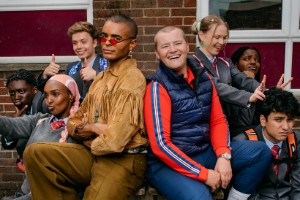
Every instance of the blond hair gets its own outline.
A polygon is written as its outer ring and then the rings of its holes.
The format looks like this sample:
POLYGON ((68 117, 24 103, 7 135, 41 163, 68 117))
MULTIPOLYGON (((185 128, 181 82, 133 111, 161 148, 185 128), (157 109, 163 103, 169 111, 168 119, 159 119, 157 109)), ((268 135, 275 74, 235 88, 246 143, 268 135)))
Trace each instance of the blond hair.
POLYGON ((88 22, 82 21, 74 23, 71 27, 70 26, 67 33, 70 38, 71 38, 73 34, 81 32, 85 32, 89 33, 92 38, 94 39, 98 39, 99 37, 99 33, 95 26, 88 22))
POLYGON ((229 27, 227 23, 219 17, 214 15, 209 15, 205 17, 200 21, 199 20, 195 21, 191 27, 191 30, 194 35, 198 35, 198 32, 201 31, 204 33, 205 33, 210 30, 213 26, 213 25, 217 25, 216 27, 220 25, 225 25, 227 28, 228 34, 229 36, 229 27))
POLYGON ((181 31, 183 37, 186 42, 187 42, 187 40, 184 32, 181 28, 174 26, 167 26, 165 27, 164 27, 158 31, 155 35, 154 39, 155 49, 157 48, 157 37, 159 33, 168 33, 176 29, 181 31))

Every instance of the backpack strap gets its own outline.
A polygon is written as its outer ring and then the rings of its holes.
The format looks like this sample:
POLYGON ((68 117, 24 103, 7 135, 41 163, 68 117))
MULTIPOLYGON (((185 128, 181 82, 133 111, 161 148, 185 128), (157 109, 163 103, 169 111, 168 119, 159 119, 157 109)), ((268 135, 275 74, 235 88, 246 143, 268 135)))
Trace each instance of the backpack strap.
POLYGON ((258 137, 256 131, 255 133, 254 129, 249 129, 245 131, 245 134, 249 140, 251 140, 258 141, 258 137))
POLYGON ((293 159, 296 159, 297 157, 296 143, 295 134, 296 133, 292 132, 288 134, 287 140, 289 153, 289 157, 293 159))

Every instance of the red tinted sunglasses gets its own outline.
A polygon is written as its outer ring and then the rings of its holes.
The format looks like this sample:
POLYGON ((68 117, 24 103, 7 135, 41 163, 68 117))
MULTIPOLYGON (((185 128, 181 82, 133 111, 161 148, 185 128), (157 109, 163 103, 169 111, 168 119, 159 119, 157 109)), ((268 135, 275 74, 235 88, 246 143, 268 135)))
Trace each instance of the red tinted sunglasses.
MULTIPOLYGON (((122 42, 129 39, 135 39, 132 37, 130 37, 125 39, 119 40, 118 40, 114 38, 112 38, 108 40, 111 44, 112 45, 114 46, 121 42, 122 42)), ((107 38, 105 37, 100 37, 100 41, 101 43, 105 43, 107 40, 107 38)))

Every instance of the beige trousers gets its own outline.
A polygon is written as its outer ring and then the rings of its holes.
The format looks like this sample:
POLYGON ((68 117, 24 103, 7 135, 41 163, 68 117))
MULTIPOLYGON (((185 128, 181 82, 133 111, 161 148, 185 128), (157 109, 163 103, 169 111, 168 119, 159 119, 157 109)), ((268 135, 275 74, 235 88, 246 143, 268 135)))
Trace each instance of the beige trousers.
POLYGON ((83 199, 88 200, 123 200, 140 188, 144 181, 144 176, 146 169, 146 159, 145 154, 113 154, 102 156, 93 156, 89 149, 80 144, 58 143, 35 143, 27 147, 24 153, 24 158, 33 200, 45 199, 54 200, 58 200, 62 199, 67 200, 79 199, 78 192, 80 188, 86 188, 83 199))

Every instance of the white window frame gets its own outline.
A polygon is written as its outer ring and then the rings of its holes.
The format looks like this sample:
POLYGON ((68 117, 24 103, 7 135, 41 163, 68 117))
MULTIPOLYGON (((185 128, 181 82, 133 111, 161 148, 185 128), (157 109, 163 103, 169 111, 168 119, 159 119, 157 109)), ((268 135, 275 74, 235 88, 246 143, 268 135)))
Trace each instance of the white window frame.
MULTIPOLYGON (((27 11, 50 10, 86 10, 87 14, 87 21, 93 24, 93 0, 39 0, 41 1, 33 0, 0 0, 0 11, 27 11)), ((0 57, 0 63, 50 63, 51 55, 47 56, 35 56, 13 57, 0 57)), ((78 56, 56 56, 55 58, 57 63, 67 63, 75 61, 73 60, 78 60, 78 56)))
MULTIPOLYGON (((282 0, 282 30, 245 30, 247 31, 239 30, 230 30, 230 36, 229 43, 249 43, 281 42, 285 42, 285 52, 284 75, 286 80, 291 77, 292 71, 292 62, 293 42, 300 42, 299 15, 300 17, 300 0, 282 0)), ((197 0, 197 7, 196 16, 197 20, 201 19, 209 14, 209 0, 197 0)), ((291 83, 285 88, 292 91, 295 95, 300 96, 300 89, 291 89, 291 83)), ((198 40, 197 45, 198 47, 198 40)))

